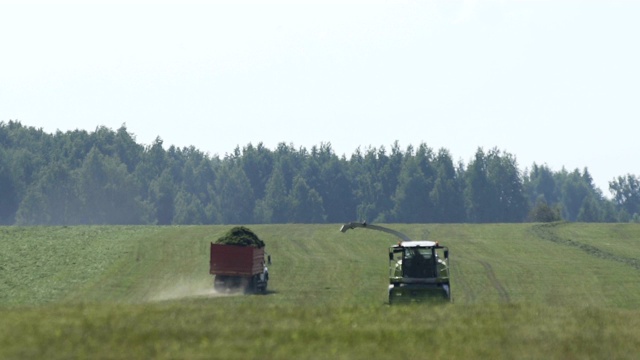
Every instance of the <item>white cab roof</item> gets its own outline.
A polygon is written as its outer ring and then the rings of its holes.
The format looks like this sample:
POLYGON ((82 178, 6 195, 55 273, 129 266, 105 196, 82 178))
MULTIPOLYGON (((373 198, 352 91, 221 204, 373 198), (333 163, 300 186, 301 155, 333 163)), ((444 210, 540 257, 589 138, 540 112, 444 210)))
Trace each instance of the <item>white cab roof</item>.
POLYGON ((436 242, 423 240, 419 240, 417 241, 404 241, 400 243, 400 246, 405 247, 432 247, 436 246, 436 242))

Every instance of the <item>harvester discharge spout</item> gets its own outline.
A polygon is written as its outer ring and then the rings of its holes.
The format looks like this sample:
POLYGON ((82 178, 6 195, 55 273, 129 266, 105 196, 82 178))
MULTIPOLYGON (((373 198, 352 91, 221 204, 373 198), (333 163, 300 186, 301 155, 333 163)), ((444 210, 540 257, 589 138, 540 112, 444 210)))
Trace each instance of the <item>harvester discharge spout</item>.
POLYGON ((385 232, 396 236, 405 241, 413 241, 409 237, 402 233, 395 230, 380 226, 376 225, 368 224, 365 222, 360 223, 358 222, 352 222, 343 224, 340 230, 343 233, 350 229, 360 228, 364 228, 369 229, 385 232))

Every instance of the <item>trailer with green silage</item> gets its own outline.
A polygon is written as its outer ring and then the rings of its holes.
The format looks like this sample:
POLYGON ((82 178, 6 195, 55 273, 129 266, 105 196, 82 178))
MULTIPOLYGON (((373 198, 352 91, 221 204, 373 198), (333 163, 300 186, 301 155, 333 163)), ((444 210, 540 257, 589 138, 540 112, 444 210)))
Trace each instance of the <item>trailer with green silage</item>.
POLYGON ((240 226, 231 229, 214 243, 210 243, 210 274, 214 276, 214 289, 219 292, 265 293, 267 289, 269 274, 267 266, 271 261, 271 257, 265 251, 265 244, 248 228, 240 226))

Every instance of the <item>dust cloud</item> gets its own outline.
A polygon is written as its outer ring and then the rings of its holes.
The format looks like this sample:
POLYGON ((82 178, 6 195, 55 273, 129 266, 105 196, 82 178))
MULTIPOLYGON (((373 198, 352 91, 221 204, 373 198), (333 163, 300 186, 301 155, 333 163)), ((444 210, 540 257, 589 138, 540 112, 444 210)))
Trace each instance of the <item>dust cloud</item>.
POLYGON ((219 292, 213 289, 211 282, 193 281, 180 281, 174 284, 163 286, 156 290, 151 292, 145 299, 149 302, 154 302, 189 298, 206 297, 221 297, 239 295, 235 293, 219 292))

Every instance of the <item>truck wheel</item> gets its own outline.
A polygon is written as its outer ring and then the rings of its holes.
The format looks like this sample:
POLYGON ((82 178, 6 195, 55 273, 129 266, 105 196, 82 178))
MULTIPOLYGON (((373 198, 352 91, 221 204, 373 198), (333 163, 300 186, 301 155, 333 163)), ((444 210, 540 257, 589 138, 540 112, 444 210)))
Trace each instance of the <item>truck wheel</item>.
POLYGON ((248 283, 245 289, 245 293, 248 294, 252 294, 257 292, 258 286, 258 279, 254 276, 248 279, 248 283))
POLYGON ((214 277, 213 286, 214 290, 218 292, 223 292, 227 290, 228 290, 228 286, 226 285, 226 281, 227 281, 226 277, 221 275, 218 275, 214 277))

